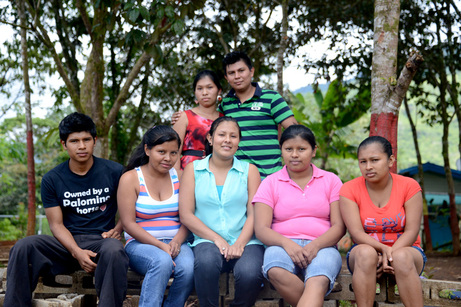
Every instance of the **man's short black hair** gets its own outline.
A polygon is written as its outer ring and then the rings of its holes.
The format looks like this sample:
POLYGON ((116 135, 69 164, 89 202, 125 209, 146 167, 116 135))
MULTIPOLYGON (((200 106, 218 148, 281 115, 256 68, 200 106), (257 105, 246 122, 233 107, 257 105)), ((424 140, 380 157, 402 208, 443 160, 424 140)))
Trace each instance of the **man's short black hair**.
POLYGON ((94 139, 96 136, 96 127, 92 119, 88 116, 82 113, 75 112, 68 115, 61 121, 59 125, 59 129, 60 139, 66 143, 68 137, 71 133, 78 132, 89 132, 94 139))
POLYGON ((228 53, 224 58, 222 62, 223 64, 223 70, 225 75, 227 75, 227 66, 228 66, 237 62, 241 60, 243 60, 249 69, 251 70, 253 66, 252 65, 251 59, 249 57, 245 52, 241 51, 234 51, 229 53, 228 53))

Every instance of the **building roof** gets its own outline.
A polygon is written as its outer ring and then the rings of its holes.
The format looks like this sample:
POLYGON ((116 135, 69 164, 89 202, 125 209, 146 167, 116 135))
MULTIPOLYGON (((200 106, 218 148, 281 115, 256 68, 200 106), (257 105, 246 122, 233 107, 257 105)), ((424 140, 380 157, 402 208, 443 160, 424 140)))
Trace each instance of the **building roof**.
MULTIPOLYGON (((438 165, 428 162, 423 164, 422 164, 424 173, 425 172, 429 172, 445 176, 445 171, 443 166, 438 165)), ((399 171, 399 174, 406 176, 412 176, 416 174, 418 174, 418 165, 411 167, 399 171)), ((461 180, 461 171, 451 169, 453 179, 457 180, 461 180)))

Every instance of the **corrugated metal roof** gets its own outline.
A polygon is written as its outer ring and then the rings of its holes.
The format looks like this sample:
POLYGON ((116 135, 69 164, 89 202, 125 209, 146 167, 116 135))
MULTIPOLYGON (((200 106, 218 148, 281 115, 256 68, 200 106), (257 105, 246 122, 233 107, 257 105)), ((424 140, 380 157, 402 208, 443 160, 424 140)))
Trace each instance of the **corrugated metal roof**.
MULTIPOLYGON (((430 172, 444 176, 445 176, 445 173, 444 168, 445 167, 428 162, 422 165, 423 167, 423 171, 426 172, 430 172)), ((412 176, 418 173, 418 166, 414 166, 399 171, 399 174, 406 176, 412 176)), ((453 179, 457 180, 461 180, 461 171, 451 169, 453 179)))

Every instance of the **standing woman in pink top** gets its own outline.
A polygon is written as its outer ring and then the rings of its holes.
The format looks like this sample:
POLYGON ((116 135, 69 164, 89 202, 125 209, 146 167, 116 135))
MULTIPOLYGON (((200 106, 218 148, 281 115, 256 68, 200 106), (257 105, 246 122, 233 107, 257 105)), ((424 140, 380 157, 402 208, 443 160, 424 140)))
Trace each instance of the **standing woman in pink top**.
POLYGON ((340 207, 343 219, 355 244, 347 254, 347 265, 353 275, 352 284, 358 306, 373 306, 376 289, 376 281, 383 273, 395 275, 401 300, 405 306, 423 306, 422 288, 419 276, 424 268, 426 257, 420 245, 419 231, 421 222, 423 205, 421 189, 418 183, 414 179, 391 173, 390 170, 395 160, 390 142, 381 136, 373 136, 366 139, 359 145, 357 155, 362 176, 348 182, 344 184, 340 192, 340 207))
POLYGON ((217 74, 210 70, 203 70, 198 73, 195 78, 193 84, 193 88, 198 106, 194 108, 181 113, 177 122, 173 125, 173 129, 178 133, 181 139, 181 146, 179 151, 182 155, 181 159, 175 165, 175 170, 183 170, 187 164, 193 161, 201 159, 205 157, 205 145, 206 137, 213 121, 222 115, 217 110, 217 105, 222 99, 221 95, 222 89, 217 74))
POLYGON ((253 200, 255 207, 255 229, 256 237, 267 246, 264 256, 263 273, 286 301, 293 306, 323 306, 324 296, 330 292, 341 269, 342 261, 340 254, 335 246, 345 232, 339 209, 339 191, 342 185, 341 181, 335 174, 319 169, 311 163, 317 149, 315 138, 311 130, 301 125, 292 125, 283 132, 280 141, 281 150, 285 165, 283 169, 267 177, 261 184, 253 200), (303 275, 303 281, 298 277, 299 273, 303 275))

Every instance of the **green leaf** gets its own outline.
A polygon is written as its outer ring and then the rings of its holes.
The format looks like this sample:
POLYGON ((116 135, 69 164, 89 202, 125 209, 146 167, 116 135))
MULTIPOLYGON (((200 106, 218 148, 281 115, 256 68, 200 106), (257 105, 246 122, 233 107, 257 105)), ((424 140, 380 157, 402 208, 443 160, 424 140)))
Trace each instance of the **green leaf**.
POLYGON ((174 32, 178 35, 181 35, 183 33, 184 27, 184 21, 182 20, 176 20, 173 24, 173 28, 174 32))
POLYGON ((308 117, 305 115, 300 111, 297 108, 293 107, 292 106, 292 111, 297 122, 306 125, 310 124, 309 123, 308 117))
POLYGON ((124 4, 124 10, 128 10, 127 11, 134 7, 135 5, 135 3, 133 2, 128 2, 124 4))
POLYGON ((134 9, 130 11, 129 10, 128 16, 129 20, 133 22, 137 22, 136 21, 140 14, 140 10, 138 9, 134 9))
POLYGON ((153 59, 157 60, 162 58, 163 56, 163 50, 162 50, 160 45, 158 44, 154 45, 149 45, 145 46, 145 50, 153 59))
POLYGON ((159 7, 156 14, 157 18, 160 19, 164 17, 165 13, 164 7, 159 7))
POLYGON ((145 7, 143 5, 140 9, 140 12, 144 20, 148 20, 150 19, 150 15, 149 10, 145 7))
POLYGON ((334 109, 335 108, 339 106, 344 99, 342 93, 342 86, 340 82, 336 79, 337 80, 332 81, 329 86, 326 94, 325 95, 322 105, 322 109, 329 111, 333 111, 334 109))
POLYGON ((168 18, 174 18, 175 14, 174 12, 174 8, 171 6, 167 6, 165 9, 165 13, 168 18))
POLYGON ((314 94, 314 98, 319 108, 322 108, 322 105, 324 100, 322 92, 319 88, 318 90, 318 86, 313 87, 317 89, 314 90, 313 96, 314 94))
POLYGON ((305 105, 305 100, 304 96, 300 93, 297 93, 299 94, 295 94, 297 95, 295 96, 302 105, 305 105))
POLYGON ((153 58, 155 58, 156 54, 156 51, 154 46, 147 44, 146 43, 145 49, 144 47, 145 52, 151 56, 153 58))
POLYGON ((146 33, 143 31, 136 29, 133 32, 133 39, 136 44, 138 44, 145 40, 146 36, 146 33))

